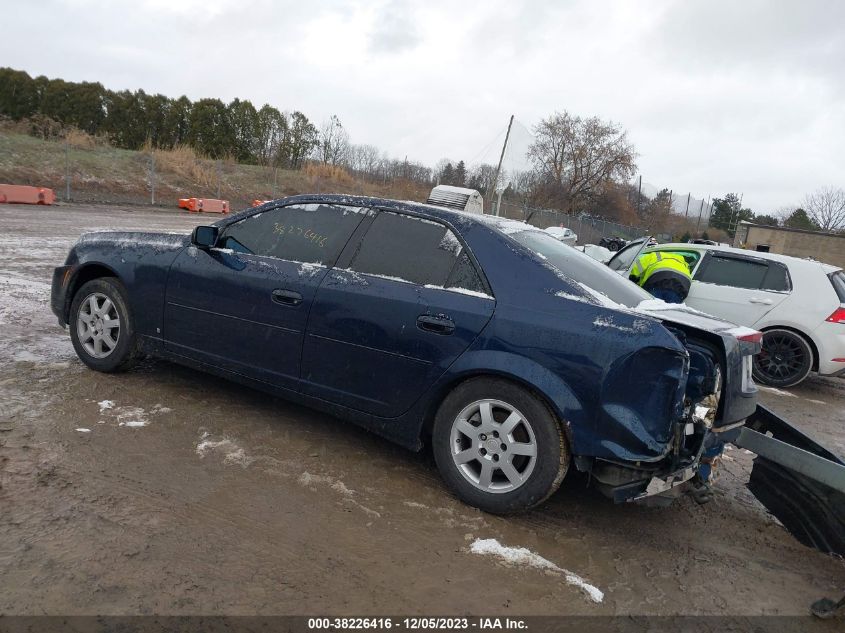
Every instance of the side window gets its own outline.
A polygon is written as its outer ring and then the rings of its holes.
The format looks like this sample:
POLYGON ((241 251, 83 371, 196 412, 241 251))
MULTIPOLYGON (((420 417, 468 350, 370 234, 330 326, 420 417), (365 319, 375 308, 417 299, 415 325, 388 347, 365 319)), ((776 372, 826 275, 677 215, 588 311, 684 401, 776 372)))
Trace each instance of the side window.
POLYGON ((632 265, 634 260, 642 245, 641 243, 636 243, 625 248, 617 254, 608 264, 611 269, 617 271, 627 269, 632 265))
POLYGON ((306 263, 333 265, 343 247, 366 213, 364 208, 325 204, 298 204, 277 208, 250 216, 224 229, 220 246, 235 251, 306 263))
POLYGON ((487 288, 481 280, 477 271, 467 253, 462 251, 454 265, 445 285, 446 289, 459 289, 468 290, 473 292, 487 294, 487 288))
POLYGON ((760 289, 768 272, 768 267, 765 263, 736 258, 713 255, 703 268, 699 269, 696 275, 696 280, 701 282, 747 289, 760 289))
POLYGON ((351 260, 350 268, 357 272, 377 275, 420 285, 446 286, 452 272, 462 253, 462 247, 456 236, 443 225, 428 220, 382 211, 375 219, 351 260))
POLYGON ((791 286, 788 271, 786 266, 778 262, 768 262, 768 271, 763 281, 762 289, 765 290, 780 292, 790 292, 791 286))

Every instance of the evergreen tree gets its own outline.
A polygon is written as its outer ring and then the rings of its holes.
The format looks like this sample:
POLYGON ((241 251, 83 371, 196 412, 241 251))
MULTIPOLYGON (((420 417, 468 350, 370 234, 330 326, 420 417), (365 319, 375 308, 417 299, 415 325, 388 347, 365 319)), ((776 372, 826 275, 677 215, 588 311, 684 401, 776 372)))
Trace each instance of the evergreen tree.
POLYGON ((454 185, 462 187, 466 186, 467 177, 467 173, 465 164, 463 160, 460 160, 457 164, 455 168, 454 177, 454 185))

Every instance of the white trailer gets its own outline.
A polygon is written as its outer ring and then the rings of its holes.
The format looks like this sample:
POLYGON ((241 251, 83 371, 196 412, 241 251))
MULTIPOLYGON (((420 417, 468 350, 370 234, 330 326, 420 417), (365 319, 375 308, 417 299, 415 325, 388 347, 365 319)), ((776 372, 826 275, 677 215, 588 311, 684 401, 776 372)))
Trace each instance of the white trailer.
POLYGON ((437 185, 432 190, 426 203, 456 209, 472 213, 483 214, 483 198, 478 190, 447 185, 437 185))

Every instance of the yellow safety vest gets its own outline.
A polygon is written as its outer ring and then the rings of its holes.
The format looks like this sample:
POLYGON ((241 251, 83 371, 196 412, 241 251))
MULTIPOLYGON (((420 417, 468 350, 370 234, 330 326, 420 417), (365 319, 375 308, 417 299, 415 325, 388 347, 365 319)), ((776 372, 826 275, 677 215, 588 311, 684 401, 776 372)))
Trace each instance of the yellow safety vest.
POLYGON ((650 276, 659 270, 671 269, 691 278, 690 270, 683 256, 678 254, 656 251, 641 254, 630 271, 629 278, 640 286, 644 286, 650 276))

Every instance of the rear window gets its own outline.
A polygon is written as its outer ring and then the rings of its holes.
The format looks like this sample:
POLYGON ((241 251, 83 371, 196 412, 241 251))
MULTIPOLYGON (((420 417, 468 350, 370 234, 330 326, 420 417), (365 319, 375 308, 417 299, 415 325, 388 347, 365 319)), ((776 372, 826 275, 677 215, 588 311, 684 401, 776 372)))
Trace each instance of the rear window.
POLYGON ((527 230, 508 235, 513 239, 530 250, 542 256, 546 261, 568 277, 606 296, 613 301, 629 307, 636 307, 639 303, 653 297, 638 286, 587 255, 563 243, 544 232, 527 230))
POLYGON ((833 273, 829 276, 840 302, 841 303, 845 304, 845 272, 840 270, 833 273))

